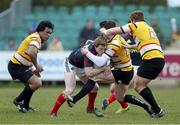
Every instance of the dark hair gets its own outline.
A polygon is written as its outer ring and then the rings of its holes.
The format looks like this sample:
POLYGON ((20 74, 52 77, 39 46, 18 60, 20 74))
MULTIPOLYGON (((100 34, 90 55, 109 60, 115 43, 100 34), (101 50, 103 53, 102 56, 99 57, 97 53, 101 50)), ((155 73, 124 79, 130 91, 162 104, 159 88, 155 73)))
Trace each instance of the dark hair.
POLYGON ((99 23, 100 28, 104 27, 107 22, 108 21, 103 21, 99 23))
POLYGON ((101 23, 99 24, 101 28, 104 27, 105 29, 109 29, 115 27, 116 27, 116 25, 115 21, 101 21, 103 22, 99 22, 101 23))
POLYGON ((131 22, 132 20, 139 21, 144 21, 144 13, 140 10, 135 10, 137 11, 132 12, 130 16, 131 22))
POLYGON ((53 30, 54 29, 54 25, 49 21, 48 20, 44 20, 40 22, 36 29, 37 32, 44 31, 46 27, 51 28, 53 30))

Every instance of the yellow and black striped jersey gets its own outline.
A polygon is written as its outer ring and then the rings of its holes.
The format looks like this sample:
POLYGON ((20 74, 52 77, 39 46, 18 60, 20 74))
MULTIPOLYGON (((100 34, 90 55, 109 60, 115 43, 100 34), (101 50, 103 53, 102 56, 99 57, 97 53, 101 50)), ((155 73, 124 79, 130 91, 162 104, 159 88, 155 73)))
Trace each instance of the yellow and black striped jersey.
POLYGON ((32 45, 38 48, 39 50, 41 47, 42 41, 40 37, 38 32, 36 32, 26 37, 22 42, 18 48, 16 52, 12 58, 11 59, 12 62, 16 64, 22 64, 27 66, 31 66, 32 65, 32 61, 28 54, 26 52, 30 44, 31 45, 32 45))
POLYGON ((160 43, 155 32, 154 32, 153 28, 149 26, 146 22, 142 21, 141 22, 131 23, 128 24, 124 26, 122 26, 122 30, 125 32, 126 32, 130 31, 135 41, 138 48, 139 53, 140 52, 142 59, 146 59, 159 58, 164 58, 164 54, 161 48, 160 43))
POLYGON ((132 66, 131 61, 130 54, 128 49, 124 47, 122 41, 125 41, 124 38, 123 38, 119 35, 115 35, 113 39, 112 38, 111 42, 108 43, 107 48, 105 52, 107 55, 111 57, 111 63, 113 64, 114 68, 120 69, 124 71, 128 71, 132 70, 132 66))

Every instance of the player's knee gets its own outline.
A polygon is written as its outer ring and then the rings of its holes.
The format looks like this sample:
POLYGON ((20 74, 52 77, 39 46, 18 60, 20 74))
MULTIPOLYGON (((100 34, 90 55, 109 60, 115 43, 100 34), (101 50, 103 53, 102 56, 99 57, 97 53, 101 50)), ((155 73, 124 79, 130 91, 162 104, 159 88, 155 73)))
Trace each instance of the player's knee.
POLYGON ((66 95, 72 95, 72 94, 74 90, 72 89, 67 89, 69 90, 65 90, 62 92, 66 95))
POLYGON ((116 99, 121 102, 125 101, 124 100, 124 96, 117 96, 116 94, 116 99))
POLYGON ((92 91, 95 92, 97 92, 99 88, 99 85, 96 83, 92 91))
POLYGON ((39 81, 37 84, 38 89, 39 88, 42 87, 42 81, 39 81))
POLYGON ((145 87, 137 84, 134 84, 134 87, 135 91, 139 93, 139 92, 145 87))
POLYGON ((113 92, 114 92, 115 88, 115 83, 112 83, 110 86, 110 91, 113 92))
POLYGON ((36 90, 42 86, 42 81, 39 79, 34 79, 33 81, 29 82, 29 85, 31 89, 36 90))

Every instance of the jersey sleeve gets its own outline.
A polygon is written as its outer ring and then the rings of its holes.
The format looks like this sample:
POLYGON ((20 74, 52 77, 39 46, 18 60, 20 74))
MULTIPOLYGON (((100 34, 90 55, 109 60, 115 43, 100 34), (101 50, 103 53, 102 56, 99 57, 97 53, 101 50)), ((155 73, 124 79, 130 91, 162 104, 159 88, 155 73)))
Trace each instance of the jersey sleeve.
POLYGON ((113 39, 108 45, 107 48, 106 53, 113 53, 109 55, 113 56, 111 55, 114 54, 113 51, 115 52, 120 49, 122 45, 120 43, 117 39, 113 39), (110 52, 110 50, 111 50, 111 51, 110 52))
POLYGON ((38 38, 34 37, 33 38, 32 37, 29 45, 32 45, 38 48, 39 50, 41 47, 41 42, 38 38))
POLYGON ((136 28, 137 30, 137 24, 133 23, 129 23, 121 27, 122 31, 126 33, 128 33, 133 32, 136 28))

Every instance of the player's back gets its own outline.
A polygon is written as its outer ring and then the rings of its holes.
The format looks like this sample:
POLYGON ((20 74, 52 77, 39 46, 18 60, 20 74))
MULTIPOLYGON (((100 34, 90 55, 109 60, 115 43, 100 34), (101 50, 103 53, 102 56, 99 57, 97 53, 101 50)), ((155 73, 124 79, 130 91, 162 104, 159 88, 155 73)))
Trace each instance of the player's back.
MULTIPOLYGON (((68 58, 70 63, 75 66, 79 68, 84 68, 84 56, 81 52, 81 48, 76 48, 78 49, 73 50, 69 56, 68 58)), ((94 54, 96 54, 97 53, 93 44, 88 44, 90 45, 85 45, 88 47, 89 51, 90 51, 94 54)))
POLYGON ((164 56, 162 52, 162 49, 161 49, 159 40, 157 36, 152 27, 149 26, 146 22, 142 21, 134 23, 131 23, 129 24, 130 28, 132 31, 133 38, 135 39, 137 47, 138 47, 138 51, 140 52, 143 59, 160 58, 158 57, 163 58, 164 58, 164 56))

